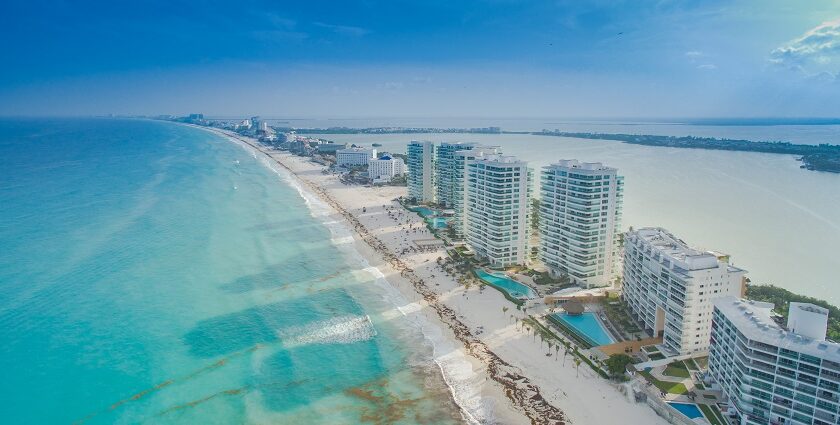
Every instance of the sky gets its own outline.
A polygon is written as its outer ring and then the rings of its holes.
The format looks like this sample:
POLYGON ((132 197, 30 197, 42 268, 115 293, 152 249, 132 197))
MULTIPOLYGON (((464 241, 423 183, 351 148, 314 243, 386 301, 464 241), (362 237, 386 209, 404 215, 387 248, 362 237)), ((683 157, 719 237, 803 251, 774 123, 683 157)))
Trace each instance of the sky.
POLYGON ((212 116, 325 117, 554 117, 581 118, 840 117, 840 2, 834 0, 686 1, 676 0, 594 1, 438 0, 410 1, 250 1, 75 1, 5 0, 0 3, 0 116, 201 113, 212 116))

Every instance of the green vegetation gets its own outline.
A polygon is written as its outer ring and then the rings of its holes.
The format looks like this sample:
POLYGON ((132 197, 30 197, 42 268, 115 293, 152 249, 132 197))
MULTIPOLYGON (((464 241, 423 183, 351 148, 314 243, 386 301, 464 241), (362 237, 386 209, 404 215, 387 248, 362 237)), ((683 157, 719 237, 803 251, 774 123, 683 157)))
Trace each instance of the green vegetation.
POLYGON ((605 362, 605 364, 611 377, 616 378, 624 375, 628 364, 632 363, 632 358, 625 354, 612 354, 605 362))
POLYGON ((642 347, 643 350, 648 353, 656 353, 660 351, 653 345, 648 345, 650 346, 646 346, 642 347))
POLYGON ((694 359, 686 359, 684 362, 687 367, 689 370, 696 371, 700 369, 694 361, 694 359))
POLYGON ((626 309, 624 304, 622 302, 610 301, 602 303, 603 310, 611 323, 622 328, 625 332, 632 333, 637 333, 641 331, 626 309))
POLYGON ((772 285, 747 285, 746 298, 751 300, 774 303, 775 307, 774 311, 780 314, 787 320, 789 302, 801 302, 814 304, 820 306, 829 310, 829 314, 827 338, 835 341, 840 340, 840 309, 826 301, 807 296, 796 294, 782 288, 772 285))
MULTIPOLYGON (((529 325, 539 333, 543 339, 553 339, 564 345, 568 344, 546 327, 532 317, 523 320, 523 322, 529 325)), ((594 363, 582 353, 578 352, 576 346, 572 353, 572 354, 585 363, 593 370, 605 379, 609 379, 609 375, 600 367, 594 363)), ((550 315, 546 316, 552 323, 556 323, 556 320, 552 320, 550 315)))
POLYGON ((650 382, 659 389, 667 393, 680 395, 687 394, 688 391, 684 384, 671 382, 661 381, 652 376, 649 372, 645 371, 638 372, 642 375, 650 382))
POLYGON ((662 354, 658 352, 654 353, 648 354, 649 359, 652 360, 660 360, 665 359, 665 356, 662 354))
POLYGON ((532 229, 536 231, 539 227, 539 218, 540 200, 536 198, 532 198, 531 201, 530 210, 531 222, 530 224, 532 229))
POLYGON ((722 139, 706 137, 684 136, 680 137, 672 136, 627 134, 581 133, 543 130, 532 134, 541 135, 603 140, 613 140, 631 144, 666 147, 717 150, 759 152, 767 153, 800 155, 803 163, 802 168, 813 170, 840 173, 840 145, 823 144, 813 145, 794 144, 789 142, 772 141, 753 141, 737 139, 722 139))
POLYGON ((685 364, 681 361, 676 361, 669 364, 663 372, 664 375, 669 376, 683 378, 689 378, 690 374, 685 364))
POLYGON ((697 405, 708 421, 713 425, 723 425, 727 423, 724 419, 721 413, 716 406, 712 406, 698 403, 697 405))
POLYGON ((700 357, 693 359, 700 370, 705 369, 708 367, 708 356, 703 356, 705 357, 700 357))

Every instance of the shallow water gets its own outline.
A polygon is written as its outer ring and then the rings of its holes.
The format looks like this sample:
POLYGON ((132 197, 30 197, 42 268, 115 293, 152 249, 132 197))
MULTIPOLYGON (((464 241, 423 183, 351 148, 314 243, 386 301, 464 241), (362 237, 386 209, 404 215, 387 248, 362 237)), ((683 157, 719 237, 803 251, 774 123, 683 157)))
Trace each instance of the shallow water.
POLYGON ((349 246, 332 243, 350 234, 344 228, 322 224, 328 217, 253 153, 210 133, 168 123, 119 120, 0 120, 0 322, 1 414, 4 423, 416 423, 457 423, 463 420, 434 359, 449 354, 432 345, 417 318, 405 317, 397 307, 405 302, 349 246))

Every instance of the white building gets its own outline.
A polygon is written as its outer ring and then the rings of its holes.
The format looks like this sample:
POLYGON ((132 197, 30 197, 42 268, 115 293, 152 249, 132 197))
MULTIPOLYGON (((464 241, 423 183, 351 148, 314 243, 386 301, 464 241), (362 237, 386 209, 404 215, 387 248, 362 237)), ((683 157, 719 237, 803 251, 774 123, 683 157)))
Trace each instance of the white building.
POLYGON ((662 336, 664 345, 674 354, 684 355, 703 352, 708 349, 711 324, 712 300, 724 296, 742 296, 746 271, 730 264, 728 255, 709 251, 705 252, 690 248, 687 244, 662 228, 643 228, 626 233, 624 251, 623 297, 634 317, 642 322, 646 331, 655 336, 662 336))
POLYGON ((729 405, 728 413, 736 415, 740 424, 805 424, 824 425, 840 423, 840 344, 825 340, 829 311, 816 305, 791 302, 786 330, 777 324, 772 313, 773 304, 741 300, 731 297, 715 299, 709 355, 709 376, 713 382, 713 388, 722 390, 729 405))
POLYGON ((607 167, 600 163, 581 163, 576 160, 563 160, 543 168, 541 180, 541 203, 539 212, 540 258, 552 275, 568 275, 572 282, 585 287, 607 286, 616 278, 618 272, 619 240, 623 193, 623 177, 618 175, 615 168, 607 167))
POLYGON ((452 208, 454 204, 454 197, 457 195, 455 183, 456 171, 455 173, 456 162, 455 153, 458 151, 465 151, 473 149, 474 144, 457 142, 455 143, 443 142, 435 148, 435 177, 436 203, 447 208, 452 208))
POLYGON ((368 175, 373 183, 381 183, 390 182, 395 176, 402 176, 405 172, 405 165, 402 159, 386 155, 377 159, 370 159, 368 163, 368 175))
POLYGON ((376 157, 377 150, 357 147, 352 148, 344 149, 340 149, 336 151, 336 164, 339 166, 362 166, 367 165, 370 160, 376 157))
POLYGON ((520 161, 513 157, 498 155, 486 155, 468 161, 466 165, 466 194, 464 204, 465 228, 466 243, 478 258, 485 259, 493 266, 503 266, 524 264, 527 258, 528 218, 528 202, 530 175, 526 162, 520 161))
POLYGON ((481 158, 487 155, 495 155, 501 153, 498 147, 474 146, 467 150, 456 151, 453 155, 455 164, 452 170, 453 175, 452 180, 452 203, 451 207, 454 212, 454 217, 450 224, 451 228, 455 231, 456 237, 463 237, 465 230, 465 220, 464 207, 466 192, 466 167, 469 162, 477 158, 481 158))
POLYGON ((408 165, 408 175, 407 179, 408 191, 408 197, 418 202, 431 203, 435 201, 434 181, 433 176, 434 169, 433 164, 435 147, 431 142, 425 141, 413 141, 409 143, 407 150, 408 165))

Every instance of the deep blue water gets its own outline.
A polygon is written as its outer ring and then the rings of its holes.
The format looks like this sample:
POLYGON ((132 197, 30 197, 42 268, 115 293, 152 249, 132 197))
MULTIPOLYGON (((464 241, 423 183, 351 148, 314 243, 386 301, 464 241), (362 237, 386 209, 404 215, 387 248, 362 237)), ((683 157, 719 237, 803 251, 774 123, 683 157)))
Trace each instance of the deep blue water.
POLYGON ((334 244, 332 231, 313 216, 296 190, 248 151, 210 133, 166 122, 82 119, 76 120, 0 120, 0 371, 0 417, 9 424, 68 423, 358 423, 385 418, 397 423, 453 423, 461 419, 432 360, 431 348, 415 325, 395 312, 375 278, 349 249, 334 244))

